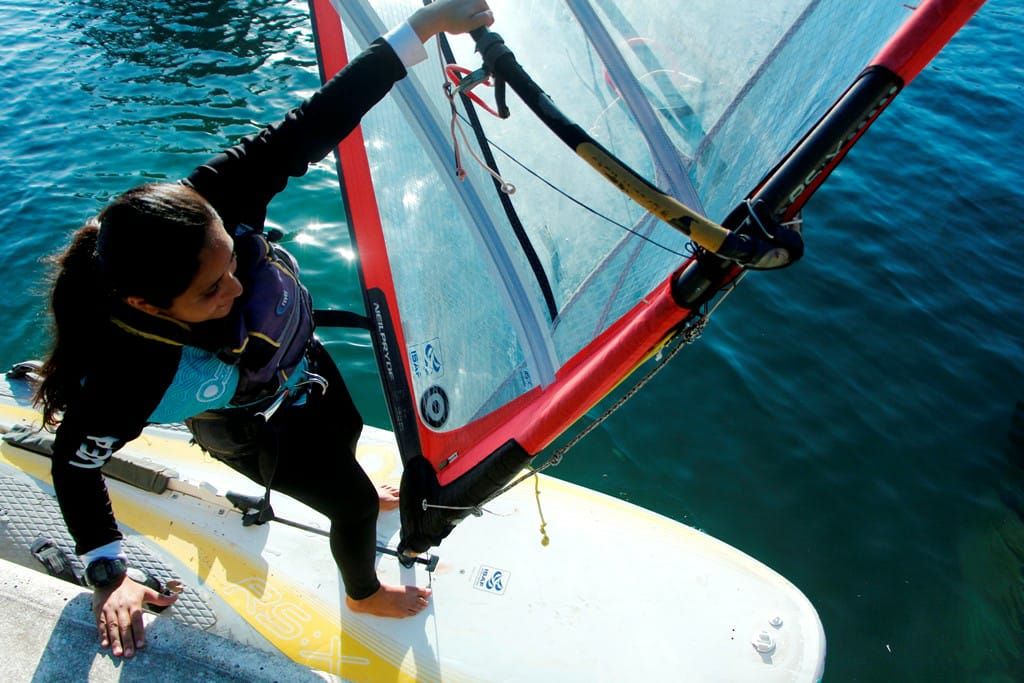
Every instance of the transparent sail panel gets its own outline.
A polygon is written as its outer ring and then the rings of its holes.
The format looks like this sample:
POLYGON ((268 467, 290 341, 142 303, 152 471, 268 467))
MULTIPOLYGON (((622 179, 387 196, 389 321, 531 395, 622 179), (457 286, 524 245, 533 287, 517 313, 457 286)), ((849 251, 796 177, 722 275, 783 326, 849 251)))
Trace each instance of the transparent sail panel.
MULTIPOLYGON (((363 129, 383 223, 417 400, 438 387, 448 396, 451 413, 435 431, 456 429, 556 377, 558 368, 636 306, 688 258, 688 238, 646 214, 575 155, 509 91, 510 120, 479 114, 502 176, 517 188, 511 200, 527 239, 517 236, 489 176, 471 159, 460 137, 467 179, 455 180, 450 108, 442 87, 442 64, 431 41, 429 63, 420 65, 364 121, 363 129)), ((495 26, 526 70, 568 116, 643 176, 720 222, 824 113, 913 11, 902 1, 689 0, 678 4, 627 0, 489 0, 498 20, 495 26)), ((338 1, 359 48, 420 6, 418 0, 338 1)), ((468 36, 454 36, 450 39, 458 64, 475 69, 481 63, 468 36)), ((474 148, 477 143, 467 122, 459 118, 474 148)))

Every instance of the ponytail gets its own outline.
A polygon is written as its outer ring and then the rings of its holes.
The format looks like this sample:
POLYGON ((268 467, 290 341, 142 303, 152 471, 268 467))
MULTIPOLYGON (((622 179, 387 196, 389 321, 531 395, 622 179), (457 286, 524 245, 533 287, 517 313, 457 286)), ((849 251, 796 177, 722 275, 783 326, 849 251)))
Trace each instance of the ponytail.
POLYGON ((97 345, 104 342, 106 325, 116 300, 134 296, 160 308, 169 308, 174 299, 188 288, 199 269, 199 255, 206 242, 209 226, 219 220, 216 211, 198 192, 182 184, 159 183, 139 186, 121 195, 75 233, 68 248, 51 258, 54 268, 51 296, 54 345, 42 368, 44 378, 35 395, 36 404, 42 406, 45 426, 52 427, 59 423, 59 416, 78 395, 91 360, 98 355, 97 345))
POLYGON ((97 219, 91 219, 73 235, 71 243, 64 252, 50 257, 54 270, 51 297, 53 347, 42 368, 44 379, 38 388, 35 398, 37 405, 42 405, 44 425, 50 427, 55 426, 59 420, 57 414, 63 411, 79 390, 89 360, 95 352, 96 334, 96 321, 106 319, 110 316, 111 294, 105 285, 96 251, 99 229, 97 219))

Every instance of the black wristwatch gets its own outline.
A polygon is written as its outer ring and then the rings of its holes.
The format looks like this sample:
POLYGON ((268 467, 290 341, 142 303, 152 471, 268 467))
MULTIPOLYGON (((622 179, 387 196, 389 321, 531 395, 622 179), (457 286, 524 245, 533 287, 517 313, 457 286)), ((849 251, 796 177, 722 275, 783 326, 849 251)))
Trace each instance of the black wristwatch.
POLYGON ((127 574, 128 568, 127 563, 124 559, 116 558, 101 558, 91 561, 85 570, 84 577, 86 585, 93 588, 105 588, 118 582, 127 574))

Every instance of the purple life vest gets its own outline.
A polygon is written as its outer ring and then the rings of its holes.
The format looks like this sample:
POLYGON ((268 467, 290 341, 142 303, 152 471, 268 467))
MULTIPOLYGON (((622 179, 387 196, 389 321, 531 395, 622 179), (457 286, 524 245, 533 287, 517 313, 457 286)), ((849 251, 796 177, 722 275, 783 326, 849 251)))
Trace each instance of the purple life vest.
POLYGON ((283 248, 268 241, 265 235, 241 224, 235 231, 235 245, 240 271, 237 275, 244 286, 242 301, 236 303, 238 314, 233 316, 232 345, 219 353, 222 360, 237 365, 240 373, 239 385, 231 402, 236 405, 241 405, 276 393, 302 365, 305 353, 313 337, 314 324, 311 298, 307 290, 299 281, 299 267, 294 258, 283 248))

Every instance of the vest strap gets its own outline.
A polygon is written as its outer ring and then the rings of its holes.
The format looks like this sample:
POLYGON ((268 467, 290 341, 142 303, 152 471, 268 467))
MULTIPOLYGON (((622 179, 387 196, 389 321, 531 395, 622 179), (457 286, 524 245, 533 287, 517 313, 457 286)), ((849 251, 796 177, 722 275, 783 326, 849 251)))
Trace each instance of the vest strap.
POLYGON ((368 317, 352 311, 348 311, 325 309, 314 309, 313 314, 314 322, 317 327, 331 327, 354 328, 370 330, 370 321, 368 317))

